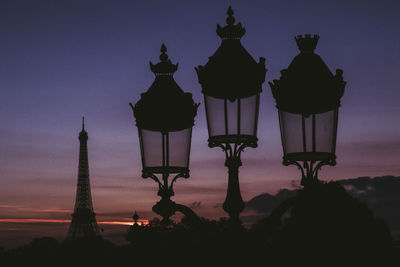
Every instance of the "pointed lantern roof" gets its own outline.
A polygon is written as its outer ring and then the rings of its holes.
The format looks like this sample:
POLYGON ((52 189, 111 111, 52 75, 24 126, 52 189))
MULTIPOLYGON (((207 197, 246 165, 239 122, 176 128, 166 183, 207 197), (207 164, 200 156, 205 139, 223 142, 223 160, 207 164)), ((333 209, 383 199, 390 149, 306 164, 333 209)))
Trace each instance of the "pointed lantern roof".
POLYGON ((264 58, 260 57, 259 63, 257 63, 242 45, 240 39, 245 33, 245 28, 239 23, 235 25, 235 19, 233 16, 233 11, 230 6, 227 12, 228 16, 226 20, 227 25, 223 27, 217 24, 217 33, 222 40, 221 44, 215 53, 209 59, 205 66, 199 66, 195 68, 197 73, 199 82, 202 86, 202 90, 203 94, 219 98, 227 98, 233 100, 254 95, 262 91, 262 84, 265 80, 266 71, 264 58))
POLYGON ((299 49, 301 52, 293 60, 287 69, 282 70, 280 79, 269 83, 271 87, 273 95, 276 101, 276 105, 278 109, 293 113, 306 115, 326 112, 340 106, 340 99, 344 92, 344 88, 346 83, 343 79, 343 70, 337 69, 334 76, 320 56, 314 53, 319 37, 318 35, 311 36, 309 33, 304 36, 298 35, 295 39, 299 49))
POLYGON ((173 73, 178 69, 178 64, 172 64, 166 53, 167 49, 163 43, 161 49, 160 62, 154 65, 151 61, 149 66, 156 77, 150 88, 146 92, 141 94, 141 99, 137 102, 133 108, 137 126, 140 128, 155 131, 165 132, 172 131, 177 131, 192 127, 194 124, 194 117, 196 116, 198 104, 194 103, 191 93, 185 93, 174 80, 173 73))

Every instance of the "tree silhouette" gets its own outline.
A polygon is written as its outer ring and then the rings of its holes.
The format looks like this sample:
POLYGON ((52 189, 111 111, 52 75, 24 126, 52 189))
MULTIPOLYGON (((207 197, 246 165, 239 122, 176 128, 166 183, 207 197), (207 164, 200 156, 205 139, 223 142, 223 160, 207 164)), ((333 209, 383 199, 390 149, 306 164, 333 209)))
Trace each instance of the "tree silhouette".
POLYGON ((195 221, 185 217, 178 223, 173 222, 167 226, 157 218, 150 221, 149 225, 134 224, 129 228, 126 237, 130 244, 117 246, 105 240, 97 239, 84 239, 74 242, 58 243, 54 238, 38 238, 25 246, 4 252, 1 256, 3 262, 11 261, 17 265, 21 263, 63 263, 74 264, 78 261, 82 263, 121 266, 131 261, 133 265, 192 265, 223 266, 232 265, 257 266, 261 265, 282 266, 328 266, 332 265, 349 266, 371 265, 382 266, 399 266, 399 249, 395 247, 388 228, 385 222, 375 217, 372 211, 363 203, 348 194, 338 182, 319 182, 311 186, 298 190, 296 194, 281 202, 269 216, 257 223, 249 230, 230 227, 228 219, 212 220, 201 218, 195 221))
POLYGON ((298 190, 298 195, 283 202, 270 216, 253 226, 252 233, 258 243, 265 248, 271 250, 274 260, 283 264, 303 264, 318 263, 322 265, 335 263, 346 264, 376 263, 385 266, 394 260, 394 250, 393 241, 388 227, 384 221, 375 217, 373 213, 367 206, 348 194, 338 182, 319 182, 314 185, 298 190))

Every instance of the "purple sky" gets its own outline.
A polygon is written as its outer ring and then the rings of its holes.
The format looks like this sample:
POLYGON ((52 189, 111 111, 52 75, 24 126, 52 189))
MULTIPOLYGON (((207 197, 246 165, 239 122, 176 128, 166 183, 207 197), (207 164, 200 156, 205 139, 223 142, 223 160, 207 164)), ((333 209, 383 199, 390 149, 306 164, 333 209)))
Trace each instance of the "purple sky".
MULTIPOLYGON (((150 208, 158 200, 156 183, 142 179, 137 131, 128 102, 135 103, 155 79, 147 62, 158 62, 160 43, 166 43, 169 57, 173 63, 179 62, 179 68, 173 77, 185 91, 192 92, 195 101, 201 103, 193 132, 190 168, 191 179, 177 181, 174 201, 189 205, 195 202, 202 202, 194 210, 202 216, 214 218, 226 215, 220 206, 226 195, 227 171, 224 165, 224 155, 220 150, 207 148, 207 133, 203 100, 194 67, 204 65, 221 43, 215 32, 217 23, 225 25, 227 7, 232 4, 236 21, 242 23, 247 32, 241 42, 254 58, 265 57, 267 70, 266 82, 280 77, 279 71, 287 67, 298 51, 293 37, 299 34, 320 34, 320 40, 316 50, 333 72, 337 68, 343 69, 347 84, 340 111, 337 147, 337 167, 323 167, 319 177, 324 180, 363 176, 400 175, 400 94, 399 85, 400 57, 400 3, 395 0, 351 1, 347 0, 317 1, 258 0, 248 1, 106 1, 98 0, 38 1, 2 0, 0 7, 0 218, 46 218, 69 219, 75 200, 79 145, 78 136, 83 115, 86 119, 86 128, 89 134, 89 160, 93 200, 96 213, 103 219, 129 218, 135 209, 145 218, 155 217, 150 208)), ((254 149, 248 148, 242 155, 243 165, 240 170, 240 180, 243 198, 247 200, 263 192, 275 193, 278 189, 300 184, 300 174, 296 167, 284 167, 281 163, 282 152, 277 113, 270 89, 265 81, 261 98, 258 138, 260 147, 254 149)))

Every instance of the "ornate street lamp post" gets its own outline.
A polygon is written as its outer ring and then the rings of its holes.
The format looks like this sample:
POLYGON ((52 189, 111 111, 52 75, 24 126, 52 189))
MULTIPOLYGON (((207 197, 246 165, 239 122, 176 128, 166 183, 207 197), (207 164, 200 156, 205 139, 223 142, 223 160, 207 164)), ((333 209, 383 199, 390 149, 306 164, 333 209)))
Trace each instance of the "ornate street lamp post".
POLYGON ((173 202, 170 198, 174 195, 173 186, 175 181, 179 178, 189 178, 189 159, 192 128, 194 124, 194 118, 197 112, 198 104, 194 103, 191 93, 185 93, 174 80, 173 73, 178 69, 178 64, 172 64, 166 53, 167 50, 164 44, 161 47, 160 62, 154 65, 150 62, 150 68, 156 77, 154 82, 146 92, 141 94, 141 98, 134 106, 130 103, 136 119, 136 125, 138 129, 142 162, 142 178, 150 178, 157 182, 159 187, 158 194, 162 199, 153 207, 153 211, 163 217, 163 223, 168 225, 170 217, 178 210, 191 218, 197 218, 197 216, 192 210, 185 206, 173 202), (171 174, 175 175, 170 183, 167 182, 171 174), (161 175, 161 181, 156 175, 161 175))
POLYGON ((242 151, 247 147, 257 147, 257 130, 259 106, 259 95, 262 90, 262 84, 265 80, 266 71, 264 58, 260 58, 259 64, 255 61, 242 45, 239 39, 245 34, 245 30, 240 23, 234 25, 233 9, 229 7, 226 21, 227 25, 223 27, 217 26, 217 34, 222 38, 222 43, 215 53, 210 58, 206 65, 195 67, 204 97, 209 136, 208 143, 209 147, 221 147, 226 156, 225 166, 227 166, 229 175, 227 195, 223 207, 230 217, 230 221, 240 223, 239 214, 244 208, 244 203, 241 196, 238 175, 238 170, 242 163, 240 157, 242 151))
POLYGON ((338 116, 338 111, 346 83, 343 79, 343 70, 337 69, 334 76, 320 57, 314 53, 319 38, 318 34, 313 36, 306 34, 304 37, 300 35, 294 38, 301 52, 293 60, 287 69, 281 71, 281 78, 269 83, 271 87, 278 111, 283 151, 283 164, 287 166, 292 164, 298 166, 302 173, 301 185, 305 186, 317 181, 318 171, 323 165, 336 166, 336 154, 335 156, 338 116))

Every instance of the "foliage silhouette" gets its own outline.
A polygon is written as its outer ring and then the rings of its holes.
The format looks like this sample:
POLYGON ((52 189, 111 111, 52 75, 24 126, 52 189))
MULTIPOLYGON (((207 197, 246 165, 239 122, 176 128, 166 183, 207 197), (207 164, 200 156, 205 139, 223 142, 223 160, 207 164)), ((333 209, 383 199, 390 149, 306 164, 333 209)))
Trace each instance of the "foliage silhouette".
POLYGON ((166 227, 158 218, 151 220, 148 226, 135 224, 128 229, 126 237, 129 244, 117 246, 107 241, 99 239, 83 239, 78 241, 59 243, 54 239, 50 238, 35 239, 27 245, 16 249, 5 251, 1 256, 2 263, 9 261, 17 266, 28 263, 54 263, 72 264, 81 263, 120 266, 128 262, 134 265, 144 264, 152 266, 157 264, 178 266, 189 265, 225 266, 230 264, 250 266, 268 265, 273 266, 329 266, 333 265, 350 266, 370 265, 383 266, 399 266, 399 248, 395 247, 388 228, 385 222, 376 218, 373 213, 366 205, 347 193, 343 186, 336 182, 320 182, 311 187, 299 189, 295 195, 281 202, 271 214, 257 223, 250 229, 230 227, 229 220, 224 218, 217 221, 202 218, 196 222, 185 217, 178 223, 173 222, 166 227))
POLYGON ((395 260, 395 247, 388 227, 385 222, 375 217, 372 211, 366 205, 347 193, 343 186, 336 182, 319 182, 314 185, 299 190, 297 195, 282 202, 271 215, 254 225, 251 230, 251 234, 258 244, 266 249, 270 250, 274 260, 284 264, 318 264, 322 265, 333 264, 369 264, 373 262, 382 266, 387 266, 395 260))

